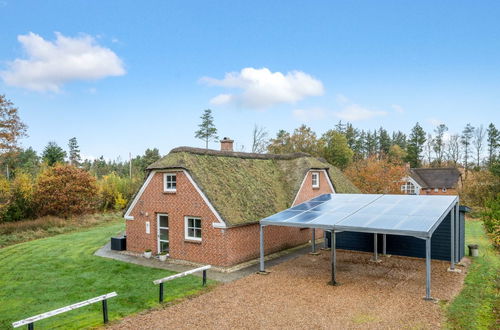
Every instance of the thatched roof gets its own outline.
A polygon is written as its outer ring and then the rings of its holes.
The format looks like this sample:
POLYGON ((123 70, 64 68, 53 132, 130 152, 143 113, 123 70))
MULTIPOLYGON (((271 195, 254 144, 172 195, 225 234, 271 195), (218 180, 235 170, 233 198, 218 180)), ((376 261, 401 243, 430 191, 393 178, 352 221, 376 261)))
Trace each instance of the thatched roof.
POLYGON ((461 174, 459 170, 455 168, 411 168, 410 171, 410 176, 423 188, 427 189, 440 188, 440 189, 445 188, 449 189, 452 188, 456 188, 460 178, 461 174))
POLYGON ((233 226, 256 222, 265 217, 290 207, 306 173, 311 169, 326 169, 337 193, 359 193, 358 189, 344 176, 340 170, 322 160, 303 153, 280 155, 220 151, 186 147, 180 147, 173 150, 166 156, 149 166, 147 170, 180 169, 187 170, 228 225, 233 226))

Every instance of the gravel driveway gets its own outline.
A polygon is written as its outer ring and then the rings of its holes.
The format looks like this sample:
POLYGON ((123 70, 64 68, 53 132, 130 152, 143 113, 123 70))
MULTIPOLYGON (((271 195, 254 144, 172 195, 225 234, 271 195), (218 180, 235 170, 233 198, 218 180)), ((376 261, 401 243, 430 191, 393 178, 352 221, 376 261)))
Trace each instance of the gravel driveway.
MULTIPOLYGON (((438 303, 426 301, 422 299, 425 294, 425 260, 400 257, 382 257, 383 262, 379 263, 370 262, 371 254, 338 250, 337 278, 341 285, 334 287, 327 285, 330 275, 330 253, 323 250, 319 256, 304 255, 267 269, 272 272, 268 275, 253 274, 245 278, 219 286, 207 293, 172 306, 129 317, 109 327, 119 329, 232 329, 236 328, 255 329, 286 328, 302 329, 403 328, 438 328, 444 320, 442 308, 438 303)), ((432 260, 432 296, 441 300, 449 300, 460 291, 465 274, 464 266, 460 274, 447 272, 450 263, 432 260)))

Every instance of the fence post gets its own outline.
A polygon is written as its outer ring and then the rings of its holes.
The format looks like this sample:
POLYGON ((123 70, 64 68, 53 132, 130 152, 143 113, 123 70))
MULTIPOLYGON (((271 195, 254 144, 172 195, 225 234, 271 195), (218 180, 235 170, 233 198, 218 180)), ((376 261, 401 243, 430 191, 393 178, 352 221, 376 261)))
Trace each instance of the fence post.
POLYGON ((103 313, 103 318, 104 324, 108 323, 108 314, 107 303, 107 299, 105 299, 102 301, 103 313))
POLYGON ((207 275, 206 270, 203 270, 203 274, 202 279, 203 279, 202 286, 206 286, 207 279, 207 275))
POLYGON ((34 324, 33 323, 29 323, 28 326, 28 330, 34 330, 34 324))
POLYGON ((159 290, 159 301, 160 303, 163 302, 164 298, 164 283, 162 283, 164 282, 160 283, 159 290))

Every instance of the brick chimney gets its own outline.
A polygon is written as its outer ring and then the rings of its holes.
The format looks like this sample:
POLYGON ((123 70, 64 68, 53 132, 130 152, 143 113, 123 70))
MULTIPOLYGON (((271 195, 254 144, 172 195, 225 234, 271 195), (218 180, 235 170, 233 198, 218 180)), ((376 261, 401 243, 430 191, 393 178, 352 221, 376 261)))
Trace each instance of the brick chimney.
POLYGON ((221 151, 233 151, 233 145, 234 141, 227 137, 225 137, 220 141, 221 145, 221 151))

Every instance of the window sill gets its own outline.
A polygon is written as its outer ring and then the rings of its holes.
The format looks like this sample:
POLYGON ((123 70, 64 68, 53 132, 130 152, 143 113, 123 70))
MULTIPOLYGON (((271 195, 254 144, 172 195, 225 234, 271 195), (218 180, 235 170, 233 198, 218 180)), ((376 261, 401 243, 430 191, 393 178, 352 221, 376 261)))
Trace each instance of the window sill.
POLYGON ((164 190, 163 193, 166 194, 175 194, 176 192, 176 190, 164 190))
POLYGON ((314 190, 318 190, 321 188, 319 186, 315 186, 317 187, 313 186, 312 189, 314 190))
POLYGON ((200 244, 200 245, 202 244, 202 240, 186 239, 184 241, 185 243, 200 244))

